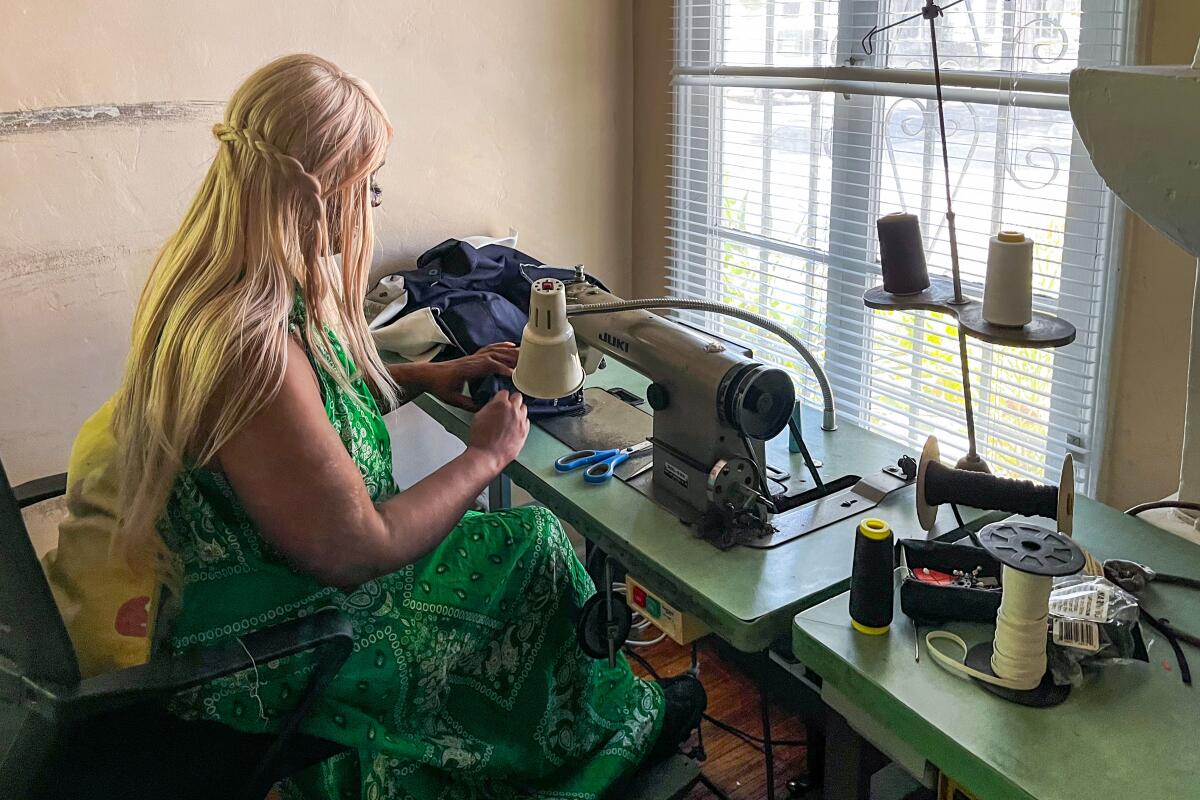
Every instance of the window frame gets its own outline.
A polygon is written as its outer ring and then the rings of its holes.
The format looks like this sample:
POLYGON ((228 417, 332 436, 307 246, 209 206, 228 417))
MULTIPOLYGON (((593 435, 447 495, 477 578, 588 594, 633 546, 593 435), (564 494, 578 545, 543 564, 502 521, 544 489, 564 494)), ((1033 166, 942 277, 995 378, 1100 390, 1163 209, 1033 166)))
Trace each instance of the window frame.
MULTIPOLYGON (((667 282, 683 280, 709 298, 719 292, 710 260, 726 240, 828 264, 843 260, 851 267, 825 283, 824 358, 842 412, 848 419, 870 419, 871 365, 865 351, 872 338, 872 312, 864 307, 861 294, 879 279, 860 264, 873 262, 877 253, 873 221, 880 213, 883 125, 887 98, 912 97, 932 107, 932 71, 878 66, 887 57, 882 47, 869 57, 856 44, 889 6, 891 0, 839 0, 835 66, 798 67, 744 66, 725 63, 724 0, 677 0, 673 81, 675 98, 669 235, 670 263, 667 282), (693 86, 756 87, 767 94, 762 124, 765 143, 773 133, 769 97, 773 87, 833 93, 835 117, 829 149, 833 178, 830 191, 842 201, 830 206, 828 252, 721 226, 723 97, 718 90, 687 91, 693 86), (861 157, 853 155, 866 145, 871 151, 869 180, 864 181, 861 157), (864 226, 872 234, 863 241, 864 226)), ((1085 492, 1096 489, 1107 426, 1111 343, 1125 216, 1091 166, 1077 134, 1072 140, 1069 159, 1066 209, 1090 209, 1090 215, 1065 213, 1061 267, 1062 280, 1083 280, 1092 292, 1088 299, 1058 293, 1059 310, 1101 320, 1092 375, 1080 375, 1056 368, 1050 383, 1046 441, 1073 455, 1085 492), (1086 435, 1072 433, 1079 423, 1070 409, 1080 407, 1082 397, 1090 397, 1092 414, 1086 435), (1089 252, 1095 247, 1108 263, 1097 286, 1089 252), (1105 198, 1101 204, 1080 203, 1079 196, 1088 193, 1105 198), (1088 248, 1069 247, 1076 238, 1088 242, 1088 248)), ((1068 77, 959 70, 943 71, 947 99, 996 105, 999 124, 1016 107, 1065 107, 1068 77)), ((1138 0, 1127 0, 1123 30, 1111 36, 1081 28, 1078 61, 1088 63, 1091 54, 1118 47, 1126 64, 1134 55, 1138 0)), ((989 365, 991 351, 972 345, 971 368, 975 393, 989 365)), ((1005 434, 1003 427, 977 411, 978 441, 1005 434)), ((1082 12, 1102 7, 1111 0, 1082 0, 1082 12)), ((993 215, 1003 206, 1003 189, 992 194, 993 215)), ((777 3, 766 1, 768 32, 777 3)), ((765 177, 770 174, 770 147, 764 143, 765 177)), ((931 208, 939 213, 944 201, 934 196, 931 208)), ((998 157, 1002 149, 999 130, 993 151, 998 157)), ((1047 470, 1062 458, 1047 460, 1047 470)))

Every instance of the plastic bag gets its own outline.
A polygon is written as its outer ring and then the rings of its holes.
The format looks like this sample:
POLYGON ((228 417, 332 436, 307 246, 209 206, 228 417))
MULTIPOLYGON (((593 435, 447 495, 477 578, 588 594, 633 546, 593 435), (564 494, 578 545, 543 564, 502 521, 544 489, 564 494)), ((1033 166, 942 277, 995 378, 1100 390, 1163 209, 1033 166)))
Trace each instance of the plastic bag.
POLYGON ((1134 596, 1102 577, 1078 574, 1055 579, 1050 599, 1048 659, 1055 681, 1061 684, 1070 683, 1077 686, 1083 681, 1083 667, 1149 660, 1139 621, 1139 604, 1134 596))

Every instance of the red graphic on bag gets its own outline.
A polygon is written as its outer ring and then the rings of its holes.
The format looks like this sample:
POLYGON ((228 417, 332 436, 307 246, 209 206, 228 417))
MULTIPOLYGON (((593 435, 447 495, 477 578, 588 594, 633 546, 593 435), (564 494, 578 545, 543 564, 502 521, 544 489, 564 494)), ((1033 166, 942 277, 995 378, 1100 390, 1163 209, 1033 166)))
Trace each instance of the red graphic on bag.
POLYGON ((148 607, 150 599, 147 595, 131 598, 118 609, 114 622, 115 629, 120 635, 142 638, 148 636, 148 607))

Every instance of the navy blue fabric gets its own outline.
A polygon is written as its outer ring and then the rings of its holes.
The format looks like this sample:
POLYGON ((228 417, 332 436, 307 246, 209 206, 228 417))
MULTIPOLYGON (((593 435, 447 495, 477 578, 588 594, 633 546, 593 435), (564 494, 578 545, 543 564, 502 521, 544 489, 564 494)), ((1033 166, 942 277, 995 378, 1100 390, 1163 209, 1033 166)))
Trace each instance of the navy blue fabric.
MULTIPOLYGON (((501 245, 488 245, 478 249, 460 240, 450 239, 428 250, 418 258, 416 270, 403 272, 408 299, 402 316, 424 308, 435 309, 437 322, 454 345, 443 348, 436 360, 445 360, 471 354, 488 345, 501 342, 519 343, 528 315, 530 288, 533 281, 549 277, 570 282, 576 273, 571 269, 545 267, 541 261, 518 250, 501 245)), ((527 400, 531 415, 565 413, 582 408, 582 393, 578 393, 578 402, 527 400)), ((475 400, 486 400, 501 385, 486 381, 471 387, 475 400)), ((603 283, 589 278, 603 289, 603 283)))
MULTIPOLYGON (((581 413, 585 406, 582 389, 574 394, 562 398, 547 400, 525 397, 525 403, 529 417, 533 419, 570 413, 581 413)), ((490 376, 483 379, 471 382, 468 387, 471 398, 480 405, 484 404, 499 390, 516 391, 511 379, 497 376, 490 376)))
POLYGON ((403 313, 407 314, 422 308, 435 308, 439 324, 458 349, 445 348, 439 358, 446 359, 473 353, 486 345, 505 341, 518 342, 527 319, 530 288, 533 281, 541 278, 574 279, 574 270, 545 267, 541 261, 518 250, 501 245, 490 245, 477 249, 462 241, 450 239, 432 248, 419 257, 416 270, 403 272, 408 301, 403 313))
MULTIPOLYGON (((528 318, 527 309, 523 310, 499 295, 480 292, 464 292, 451 295, 443 295, 440 299, 448 303, 448 308, 440 308, 437 320, 452 342, 461 343, 461 352, 470 354, 489 344, 500 342, 519 343, 528 318)), ((449 355, 444 349, 439 358, 456 357, 460 354, 457 350, 449 355)))

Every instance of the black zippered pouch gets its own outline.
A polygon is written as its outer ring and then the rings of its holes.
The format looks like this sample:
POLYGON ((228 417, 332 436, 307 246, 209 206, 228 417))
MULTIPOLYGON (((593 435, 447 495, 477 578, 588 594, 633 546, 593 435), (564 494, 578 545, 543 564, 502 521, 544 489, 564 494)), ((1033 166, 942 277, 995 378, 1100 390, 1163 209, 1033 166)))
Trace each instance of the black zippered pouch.
POLYGON ((1001 590, 930 584, 915 578, 915 571, 925 568, 952 575, 956 569, 968 574, 979 567, 979 578, 995 578, 998 588, 1002 565, 994 558, 967 538, 955 543, 910 539, 898 540, 899 562, 903 569, 900 590, 901 608, 904 614, 920 623, 936 623, 948 621, 968 621, 994 624, 1001 600, 1001 590))

